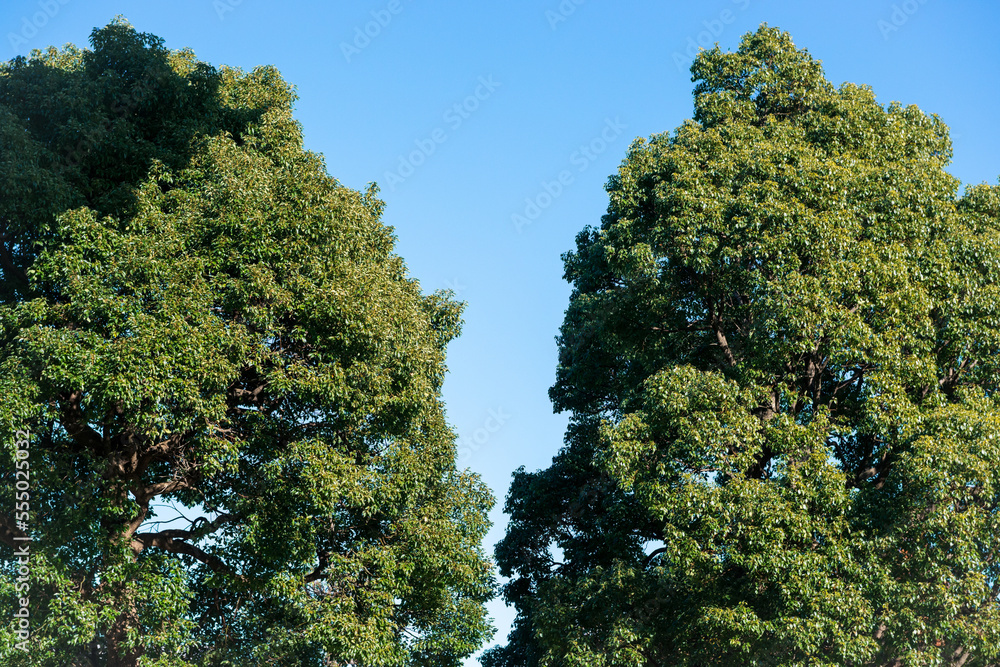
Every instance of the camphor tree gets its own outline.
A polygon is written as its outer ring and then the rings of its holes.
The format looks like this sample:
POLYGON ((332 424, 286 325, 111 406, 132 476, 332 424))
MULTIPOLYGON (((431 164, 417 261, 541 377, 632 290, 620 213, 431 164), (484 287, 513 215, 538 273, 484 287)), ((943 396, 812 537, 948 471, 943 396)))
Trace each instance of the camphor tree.
POLYGON ((457 665, 491 634, 483 603, 493 595, 491 567, 480 547, 492 498, 477 477, 456 470, 454 434, 445 421, 441 397, 446 344, 459 333, 461 306, 444 293, 424 296, 397 255, 374 188, 359 194, 328 176, 322 158, 303 149, 301 129, 291 115, 295 94, 274 69, 216 69, 119 20, 92 33, 91 49, 51 49, 5 63, 0 70, 0 436, 3 440, 0 522, 4 570, 0 583, 0 662, 7 666, 207 666, 457 665), (14 648, 12 546, 30 534, 30 654, 14 648), (30 515, 20 526, 15 513, 15 433, 29 432, 30 515), (161 524, 179 511, 188 519, 161 524))
POLYGON ((587 228, 563 260, 574 289, 560 335, 560 362, 551 397, 557 409, 572 412, 565 445, 547 470, 515 473, 506 508, 512 523, 495 553, 518 617, 507 646, 492 649, 483 664, 500 666, 939 665, 978 667, 1000 664, 1000 407, 997 395, 1000 348, 1000 187, 975 186, 958 195, 959 182, 945 171, 952 151, 946 125, 912 106, 881 106, 870 89, 848 83, 834 89, 817 62, 785 33, 765 25, 743 38, 737 52, 704 51, 694 61, 695 116, 672 133, 635 141, 607 187, 611 202, 599 228, 587 228))

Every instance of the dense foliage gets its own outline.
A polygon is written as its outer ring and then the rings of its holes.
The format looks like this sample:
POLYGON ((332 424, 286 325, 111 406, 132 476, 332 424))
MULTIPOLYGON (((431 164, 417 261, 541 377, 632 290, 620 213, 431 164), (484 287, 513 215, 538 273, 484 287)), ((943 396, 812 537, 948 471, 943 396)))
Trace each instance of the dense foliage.
POLYGON ((11 551, 31 535, 30 653, 21 652, 7 619, 0 626, 3 665, 200 666, 457 665, 490 635, 483 604, 493 593, 491 568, 480 547, 492 498, 477 477, 456 470, 454 435, 445 421, 441 399, 446 344, 459 333, 461 306, 444 293, 424 296, 397 255, 374 188, 359 194, 328 176, 321 156, 303 150, 301 129, 291 115, 295 94, 274 69, 216 69, 119 20, 92 33, 91 49, 50 49, 0 65, 0 436, 3 442, 0 532, 5 573, 0 582, 0 616, 10 620, 17 604, 11 551), (14 514, 15 435, 29 432, 30 515, 20 526, 14 514))
POLYGON ((931 665, 1000 665, 1000 404, 1000 187, 974 186, 959 197, 957 180, 945 171, 952 151, 946 125, 912 106, 879 105, 871 89, 847 83, 836 89, 825 79, 820 64, 781 31, 765 26, 744 37, 737 52, 703 51, 693 64, 694 117, 672 133, 635 141, 608 187, 610 205, 600 227, 585 229, 565 259, 566 277, 574 287, 560 338, 560 363, 551 396, 556 409, 572 412, 565 445, 547 470, 516 473, 506 502, 511 525, 496 554, 518 617, 507 646, 492 649, 483 664, 500 666, 931 665))

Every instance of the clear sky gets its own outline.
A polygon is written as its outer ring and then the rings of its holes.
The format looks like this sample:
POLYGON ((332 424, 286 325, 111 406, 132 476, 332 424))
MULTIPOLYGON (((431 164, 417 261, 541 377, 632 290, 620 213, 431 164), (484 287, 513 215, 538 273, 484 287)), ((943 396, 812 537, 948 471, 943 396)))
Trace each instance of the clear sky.
MULTIPOLYGON (((634 138, 673 129, 692 113, 690 55, 700 46, 735 49, 741 36, 764 22, 780 27, 823 62, 828 80, 871 85, 881 102, 899 101, 939 115, 951 127, 955 153, 951 170, 964 184, 996 183, 1000 170, 1000 39, 1000 4, 992 0, 711 0, 701 1, 513 0, 491 3, 450 0, 359 0, 351 2, 233 0, 1 0, 0 60, 69 41, 83 47, 92 29, 123 13, 138 30, 160 35, 171 48, 191 47, 201 60, 244 68, 273 63, 298 90, 297 116, 304 126, 306 147, 325 155, 330 174, 354 189, 376 181, 387 204, 384 220, 396 229, 399 251, 426 292, 450 286, 467 303, 464 333, 449 349, 450 374, 445 386, 448 417, 460 436, 460 464, 479 472, 498 498, 488 549, 503 535, 505 518, 501 511, 512 470, 544 468, 561 445, 566 416, 553 414, 546 392, 554 379, 557 352, 555 339, 569 295, 560 257, 586 225, 598 224, 608 202, 603 186, 634 138)), ((514 615, 498 601, 490 605, 502 640, 514 615)))

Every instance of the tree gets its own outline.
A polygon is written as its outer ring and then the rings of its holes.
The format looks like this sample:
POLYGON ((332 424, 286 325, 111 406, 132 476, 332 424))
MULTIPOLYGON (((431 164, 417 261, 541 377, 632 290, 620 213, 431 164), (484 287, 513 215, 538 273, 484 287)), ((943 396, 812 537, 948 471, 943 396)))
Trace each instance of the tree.
POLYGON ((545 471, 515 473, 506 505, 511 527, 495 551, 517 619, 507 646, 491 649, 483 663, 490 666, 835 665, 1000 665, 1000 404, 1000 187, 975 186, 958 196, 958 181, 944 170, 952 154, 947 128, 938 118, 895 102, 884 108, 866 86, 829 84, 819 63, 781 31, 765 26, 743 38, 737 52, 702 51, 693 64, 694 117, 672 133, 635 141, 607 188, 611 201, 599 228, 586 228, 565 258, 565 276, 574 288, 561 332, 558 377, 550 392, 555 408, 572 412, 564 447, 545 471))
POLYGON ((492 498, 476 476, 456 470, 454 433, 445 421, 441 396, 447 343, 459 333, 461 307, 447 292, 424 296, 394 251, 394 232, 379 221, 383 206, 374 187, 361 194, 328 177, 322 157, 303 149, 301 128, 292 116, 293 91, 274 68, 216 69, 119 20, 92 33, 90 50, 53 48, 7 62, 0 71, 0 269, 0 430, 4 445, 0 521, 5 561, 0 614, 10 620, 17 604, 12 548, 30 542, 30 654, 13 648, 18 639, 4 622, 4 665, 101 666, 346 665, 457 665, 490 635, 484 604, 493 594, 492 569, 481 548, 492 498), (15 467, 28 461, 30 514, 15 514, 15 467))

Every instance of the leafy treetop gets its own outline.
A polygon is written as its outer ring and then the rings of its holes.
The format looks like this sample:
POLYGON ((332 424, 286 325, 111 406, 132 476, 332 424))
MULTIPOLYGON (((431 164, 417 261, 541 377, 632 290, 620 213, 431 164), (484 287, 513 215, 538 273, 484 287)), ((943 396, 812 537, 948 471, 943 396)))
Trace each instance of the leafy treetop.
POLYGON ((672 133, 636 140, 607 186, 610 204, 599 228, 586 228, 564 260, 573 291, 562 329, 553 404, 573 414, 564 447, 547 470, 516 473, 506 502, 511 526, 496 551, 508 599, 519 615, 507 645, 490 650, 484 665, 498 666, 629 665, 996 665, 1000 659, 1000 533, 1000 405, 1000 187, 979 185, 958 196, 958 181, 945 170, 952 154, 947 128, 939 118, 896 103, 883 108, 868 87, 827 83, 819 62, 779 30, 765 26, 743 38, 737 52, 703 51, 692 65, 695 116, 672 133))

